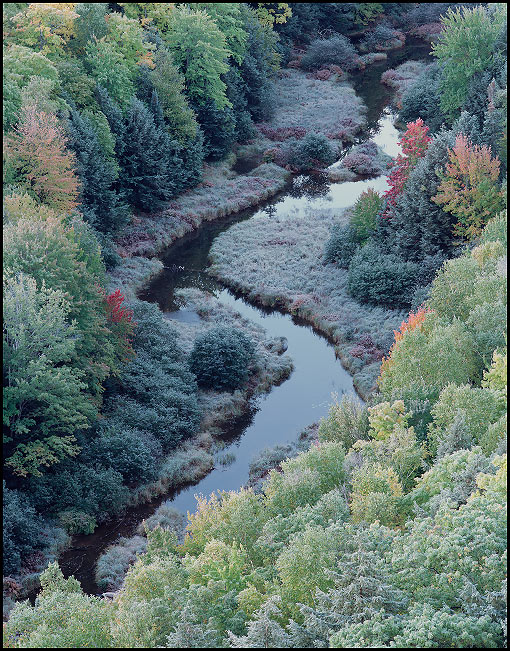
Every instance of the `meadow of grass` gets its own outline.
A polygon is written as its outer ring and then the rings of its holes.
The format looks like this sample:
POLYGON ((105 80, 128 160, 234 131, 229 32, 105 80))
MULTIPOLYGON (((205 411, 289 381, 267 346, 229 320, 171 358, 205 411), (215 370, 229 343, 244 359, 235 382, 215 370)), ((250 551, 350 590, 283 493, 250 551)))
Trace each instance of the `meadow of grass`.
POLYGON ((283 129, 299 130, 300 138, 310 131, 324 134, 329 138, 350 142, 364 128, 366 107, 349 84, 343 81, 337 81, 335 75, 327 79, 310 79, 301 71, 289 68, 282 71, 278 84, 274 117, 269 121, 256 125, 262 133, 281 133, 283 129))

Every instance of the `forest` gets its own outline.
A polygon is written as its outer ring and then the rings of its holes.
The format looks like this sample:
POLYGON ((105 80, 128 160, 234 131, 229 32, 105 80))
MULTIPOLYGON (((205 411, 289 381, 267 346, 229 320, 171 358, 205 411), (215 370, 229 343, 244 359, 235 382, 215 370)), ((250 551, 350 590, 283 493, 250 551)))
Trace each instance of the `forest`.
POLYGON ((506 3, 4 3, 3 100, 3 385, 4 389, 3 572, 4 648, 506 648, 507 212, 506 3))

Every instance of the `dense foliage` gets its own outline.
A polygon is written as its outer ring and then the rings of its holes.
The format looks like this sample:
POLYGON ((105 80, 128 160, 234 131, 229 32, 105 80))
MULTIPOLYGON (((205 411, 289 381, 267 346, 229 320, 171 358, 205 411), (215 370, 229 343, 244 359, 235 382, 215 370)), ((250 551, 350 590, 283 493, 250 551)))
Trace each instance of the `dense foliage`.
POLYGON ((254 357, 254 347, 249 338, 240 330, 224 327, 218 327, 208 331, 196 339, 190 358, 190 368, 197 378, 197 382, 202 386, 210 388, 218 388, 235 389, 240 387, 248 378, 250 367, 254 357))
MULTIPOLYGON (((7 648, 253 648, 503 648, 506 644, 506 438, 507 406, 505 146, 506 138, 506 9, 501 3, 464 7, 441 3, 196 3, 6 4, 4 10, 4 535, 4 585, 12 596, 21 594, 20 577, 42 571, 38 599, 17 604, 3 630, 7 648), (134 298, 125 287, 109 286, 105 269, 119 261, 113 242, 133 216, 139 223, 200 182, 203 162, 223 159, 239 143, 255 138, 254 122, 269 119, 274 108, 275 76, 280 61, 328 77, 366 65, 357 52, 377 52, 403 44, 404 33, 433 35, 436 60, 404 91, 400 118, 407 122, 384 196, 368 189, 347 213, 348 221, 334 226, 318 264, 326 272, 342 266, 352 301, 409 310, 391 344, 361 336, 350 357, 381 366, 377 392, 367 405, 345 396, 332 405, 309 448, 271 469, 257 487, 199 497, 182 536, 179 515, 168 509, 145 523, 146 537, 109 551, 97 570, 101 585, 120 588, 114 601, 88 595, 50 559, 67 534, 90 533, 168 474, 203 417, 199 396, 244 388, 257 361, 254 342, 239 329, 223 326, 206 331, 187 347, 157 307, 134 298), (347 37, 362 30, 357 46, 347 37)), ((304 171, 331 164, 337 152, 322 130, 291 128, 279 150, 290 170, 304 171)), ((368 143, 344 157, 345 168, 360 174, 376 174, 368 143)))

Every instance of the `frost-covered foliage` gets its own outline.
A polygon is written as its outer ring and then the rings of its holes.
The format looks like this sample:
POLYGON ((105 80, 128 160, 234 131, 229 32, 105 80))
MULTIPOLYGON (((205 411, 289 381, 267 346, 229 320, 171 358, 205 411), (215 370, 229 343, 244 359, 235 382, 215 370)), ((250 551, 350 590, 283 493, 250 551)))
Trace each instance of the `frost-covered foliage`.
POLYGON ((329 236, 329 230, 338 220, 327 211, 315 211, 312 213, 290 219, 262 216, 257 219, 237 224, 217 238, 211 250, 212 273, 221 277, 223 281, 247 294, 254 300, 269 305, 279 305, 311 322, 336 340, 338 352, 346 366, 354 372, 354 381, 359 390, 366 395, 371 388, 378 364, 371 355, 353 356, 350 351, 365 335, 370 335, 376 348, 386 351, 391 343, 391 332, 402 321, 403 313, 378 307, 362 306, 347 295, 347 272, 339 267, 323 264, 322 257, 323 248, 329 236))
POLYGON ((307 132, 311 130, 320 132, 330 138, 351 142, 364 125, 365 121, 364 115, 366 108, 361 100, 350 86, 344 83, 336 83, 331 79, 325 81, 308 79, 299 71, 287 69, 278 82, 278 92, 276 96, 276 112, 270 122, 265 122, 259 126, 263 132, 269 127, 276 130, 287 129, 301 129, 307 132), (317 120, 318 113, 322 118, 317 120))
POLYGON ((407 89, 411 87, 417 78, 422 75, 427 66, 424 62, 418 61, 407 61, 396 68, 387 70, 381 75, 381 82, 395 89, 396 91, 394 102, 400 108, 402 105, 402 98, 407 89))

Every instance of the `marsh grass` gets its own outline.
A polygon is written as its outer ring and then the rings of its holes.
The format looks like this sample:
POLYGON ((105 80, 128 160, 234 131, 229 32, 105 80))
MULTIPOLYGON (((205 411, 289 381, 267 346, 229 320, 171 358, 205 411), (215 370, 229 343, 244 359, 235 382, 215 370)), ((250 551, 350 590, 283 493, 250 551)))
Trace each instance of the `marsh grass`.
POLYGON ((225 466, 232 465, 230 464, 234 463, 236 459, 236 455, 232 453, 228 452, 218 456, 217 461, 220 465, 225 466))
POLYGON ((139 536, 135 536, 130 538, 120 538, 116 544, 110 545, 97 561, 95 574, 96 582, 99 588, 104 591, 116 591, 121 587, 126 573, 130 565, 134 563, 139 555, 146 551, 147 543, 146 538, 139 536))

